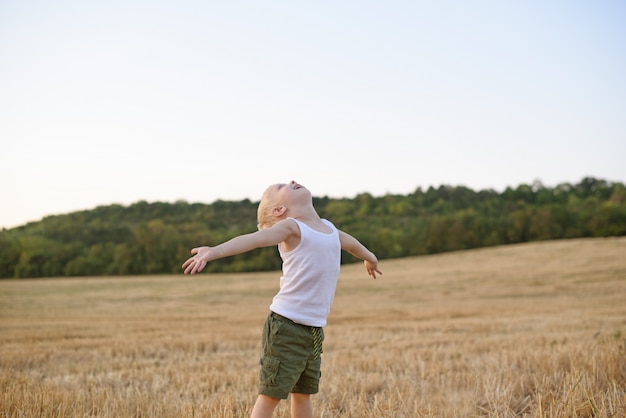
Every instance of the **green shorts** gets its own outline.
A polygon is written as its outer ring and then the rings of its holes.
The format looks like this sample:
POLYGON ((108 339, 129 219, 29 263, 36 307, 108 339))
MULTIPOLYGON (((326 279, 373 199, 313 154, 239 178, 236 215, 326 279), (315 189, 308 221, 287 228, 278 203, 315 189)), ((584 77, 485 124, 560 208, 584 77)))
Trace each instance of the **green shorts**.
POLYGON ((259 394, 280 399, 286 399, 290 393, 314 394, 318 392, 319 382, 321 375, 321 344, 323 340, 323 329, 297 324, 286 318, 270 311, 264 326, 262 338, 263 354, 259 362, 261 366, 259 388, 259 394))

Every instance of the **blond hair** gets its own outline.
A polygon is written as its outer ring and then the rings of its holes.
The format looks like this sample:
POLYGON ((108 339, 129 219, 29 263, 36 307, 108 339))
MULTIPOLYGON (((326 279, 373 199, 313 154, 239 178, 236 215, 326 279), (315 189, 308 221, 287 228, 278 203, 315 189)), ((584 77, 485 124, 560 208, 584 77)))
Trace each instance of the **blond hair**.
POLYGON ((258 220, 257 228, 261 230, 269 228, 277 222, 278 218, 272 214, 272 212, 275 206, 275 202, 273 198, 273 194, 270 185, 264 192, 262 196, 258 207, 257 214, 257 222, 258 220))

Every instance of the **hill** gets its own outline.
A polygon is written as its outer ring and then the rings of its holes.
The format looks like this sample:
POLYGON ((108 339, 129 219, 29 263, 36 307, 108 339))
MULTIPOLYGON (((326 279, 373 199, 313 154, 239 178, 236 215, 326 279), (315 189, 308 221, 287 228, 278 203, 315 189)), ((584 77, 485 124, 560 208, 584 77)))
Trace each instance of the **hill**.
MULTIPOLYGON (((314 204, 321 216, 330 220, 343 230, 354 235, 381 258, 396 258, 526 242, 573 238, 617 236, 626 235, 626 187, 622 184, 586 177, 577 184, 562 184, 552 188, 545 187, 539 182, 507 189, 501 193, 490 190, 474 191, 461 186, 442 186, 425 190, 418 189, 409 195, 389 195, 375 197, 365 193, 349 199, 314 198, 314 204)), ((215 245, 239 234, 256 230, 256 202, 244 200, 237 202, 218 201, 211 204, 187 203, 139 202, 127 207, 119 205, 102 206, 92 210, 54 216, 13 229, 0 231, 0 278, 71 276, 96 276, 176 273, 189 254, 189 249, 201 245, 215 245)), ((281 265, 275 248, 267 248, 212 263, 208 267, 211 272, 272 271, 281 265)), ((356 261, 349 256, 345 256, 345 263, 356 261)))

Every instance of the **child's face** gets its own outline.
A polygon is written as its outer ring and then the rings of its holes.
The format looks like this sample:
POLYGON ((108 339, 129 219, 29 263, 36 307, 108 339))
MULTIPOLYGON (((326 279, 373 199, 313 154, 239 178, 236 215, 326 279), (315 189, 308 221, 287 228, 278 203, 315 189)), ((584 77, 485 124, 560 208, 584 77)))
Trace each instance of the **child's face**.
POLYGON ((296 203, 309 202, 312 196, 307 188, 292 180, 288 183, 284 184, 276 184, 272 186, 274 202, 278 205, 282 205, 288 207, 296 203))
POLYGON ((263 194, 257 213, 258 226, 259 230, 271 227, 278 220, 285 216, 287 212, 304 205, 312 205, 312 197, 310 192, 303 186, 294 181, 284 184, 276 184, 269 186, 263 194))

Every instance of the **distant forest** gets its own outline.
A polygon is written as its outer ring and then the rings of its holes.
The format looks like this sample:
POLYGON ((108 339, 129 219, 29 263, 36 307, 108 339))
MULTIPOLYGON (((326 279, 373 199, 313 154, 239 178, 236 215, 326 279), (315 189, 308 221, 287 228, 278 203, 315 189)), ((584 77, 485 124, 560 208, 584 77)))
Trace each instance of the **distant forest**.
MULTIPOLYGON (((349 200, 315 196, 314 204, 320 215, 330 220, 343 230, 355 236, 382 259, 421 255, 499 245, 543 240, 626 235, 626 189, 624 184, 587 177, 577 184, 564 183, 552 188, 537 182, 507 189, 500 193, 493 190, 474 191, 463 186, 447 186, 419 188, 409 195, 388 195, 376 197, 364 192, 349 200)), ((0 230, 0 278, 29 278, 63 276, 94 276, 181 273, 180 265, 189 257, 189 250, 194 246, 218 244, 237 235, 256 231, 256 201, 220 201, 210 204, 190 203, 183 201, 171 203, 141 201, 128 206, 117 205, 101 206, 91 210, 52 216, 16 228, 0 230)), ((280 269, 280 259, 274 247, 260 249, 241 255, 209 263, 205 272, 242 272, 280 269)), ((351 255, 343 253, 343 263, 356 261, 351 255)))

